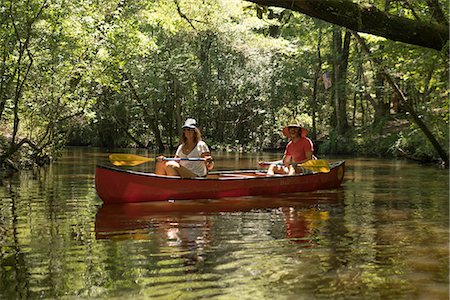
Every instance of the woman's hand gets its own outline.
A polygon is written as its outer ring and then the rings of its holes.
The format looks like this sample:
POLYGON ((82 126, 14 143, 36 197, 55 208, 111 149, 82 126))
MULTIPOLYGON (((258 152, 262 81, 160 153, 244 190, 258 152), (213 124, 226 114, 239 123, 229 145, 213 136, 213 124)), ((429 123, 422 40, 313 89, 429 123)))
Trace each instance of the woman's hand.
POLYGON ((212 170, 214 167, 214 160, 211 155, 206 155, 202 157, 205 158, 205 162, 208 170, 212 170))
POLYGON ((162 162, 165 157, 163 155, 159 155, 161 156, 156 157, 156 161, 161 162, 162 162))

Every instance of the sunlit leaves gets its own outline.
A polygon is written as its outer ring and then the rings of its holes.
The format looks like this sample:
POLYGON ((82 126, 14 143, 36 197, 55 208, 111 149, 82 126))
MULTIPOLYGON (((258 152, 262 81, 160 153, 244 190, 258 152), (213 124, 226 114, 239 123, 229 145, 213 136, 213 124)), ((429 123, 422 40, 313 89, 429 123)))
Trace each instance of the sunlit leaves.
MULTIPOLYGON (((283 122, 298 118, 300 122, 311 123, 312 104, 316 105, 320 118, 316 119, 318 131, 326 134, 329 130, 332 91, 324 89, 319 73, 330 72, 332 68, 331 25, 283 8, 261 8, 242 0, 152 0, 116 1, 52 0, 43 8, 42 15, 31 26, 30 43, 20 66, 22 71, 32 57, 33 63, 20 100, 21 134, 37 138, 46 134, 48 125, 52 124, 52 130, 63 132, 71 128, 70 122, 64 119, 74 115, 80 127, 96 128, 90 121, 103 122, 98 128, 99 135, 115 137, 116 145, 126 146, 134 145, 136 140, 155 145, 157 132, 162 133, 162 144, 176 145, 179 124, 185 116, 196 116, 205 126, 204 137, 212 139, 214 143, 234 144, 236 140, 243 144, 252 144, 256 140, 268 142, 261 146, 271 146, 281 140, 278 133, 283 122), (321 70, 317 71, 319 45, 321 49, 321 70), (315 83, 317 89, 316 102, 312 102, 315 83)), ((365 35, 373 55, 381 61, 381 65, 392 72, 408 96, 427 120, 434 114, 439 116, 438 120, 448 120, 448 113, 444 112, 448 105, 448 73, 444 54, 365 35)), ((0 47, 4 56, 2 73, 6 128, 12 128, 12 98, 15 92, 12 77, 16 69, 20 43, 24 42, 29 23, 42 1, 2 1, 4 9, 0 11, 0 36, 4 42, 0 47), (7 10, 10 3, 17 30, 16 35, 7 10)), ((353 95, 369 95, 376 98, 374 75, 377 71, 352 40, 347 78, 348 99, 344 99, 353 109, 353 95), (358 69, 362 65, 366 81, 358 78, 358 69)), ((429 15, 425 2, 409 3, 392 0, 388 12, 413 17, 413 12, 422 18, 429 15)), ((371 121, 373 110, 362 97, 359 102, 366 104, 365 119, 371 121)), ((358 1, 379 7, 386 1, 358 1)), ((385 88, 386 102, 391 90, 385 88)), ((357 117, 362 115, 361 111, 355 111, 357 117)), ((433 126, 439 127, 439 122, 434 122, 433 126)), ((443 136, 441 129, 435 131, 443 136)))

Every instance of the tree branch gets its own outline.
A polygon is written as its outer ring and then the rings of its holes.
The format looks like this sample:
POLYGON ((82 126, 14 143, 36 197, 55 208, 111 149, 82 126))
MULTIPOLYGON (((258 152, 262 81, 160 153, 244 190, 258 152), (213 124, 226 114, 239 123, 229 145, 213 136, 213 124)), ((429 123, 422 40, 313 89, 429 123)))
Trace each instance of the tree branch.
POLYGON ((191 21, 181 10, 178 0, 174 0, 175 3, 177 8, 177 11, 181 18, 186 20, 192 28, 196 31, 197 31, 197 30, 191 21))
POLYGON ((411 4, 411 3, 407 1, 403 1, 402 4, 405 8, 409 9, 414 17, 417 21, 421 21, 421 19, 417 14, 414 9, 414 8, 411 4))
POLYGON ((449 25, 448 20, 445 16, 439 3, 438 0, 426 0, 427 4, 431 10, 432 16, 437 22, 446 26, 448 26, 449 25))
POLYGON ((367 33, 406 43, 433 49, 441 50, 449 40, 449 30, 448 26, 419 20, 414 20, 404 17, 392 15, 380 10, 374 6, 368 5, 362 5, 346 0, 245 0, 264 6, 274 6, 287 8, 334 24, 342 26, 354 31, 367 33))

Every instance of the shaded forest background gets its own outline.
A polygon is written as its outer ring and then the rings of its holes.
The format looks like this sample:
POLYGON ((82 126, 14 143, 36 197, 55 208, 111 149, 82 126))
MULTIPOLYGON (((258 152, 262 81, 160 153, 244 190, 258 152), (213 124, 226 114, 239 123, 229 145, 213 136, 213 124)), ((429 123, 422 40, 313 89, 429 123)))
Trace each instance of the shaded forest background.
POLYGON ((302 122, 317 146, 318 154, 340 154, 390 156, 404 156, 421 161, 448 161, 449 134, 448 65, 448 3, 440 0, 403 1, 399 0, 346 1, 324 0, 314 7, 310 1, 172 0, 106 0, 102 1, 66 0, 2 0, 0 7, 0 60, 0 164, 17 169, 50 163, 67 145, 107 147, 142 147, 168 153, 177 145, 181 125, 186 117, 194 117, 199 122, 204 138, 213 150, 251 151, 282 148, 286 141, 279 133, 285 123, 302 122), (381 16, 366 25, 364 12, 381 16), (435 38, 433 32, 447 32, 447 39, 435 38), (385 20, 397 21, 397 27, 387 24, 385 20))

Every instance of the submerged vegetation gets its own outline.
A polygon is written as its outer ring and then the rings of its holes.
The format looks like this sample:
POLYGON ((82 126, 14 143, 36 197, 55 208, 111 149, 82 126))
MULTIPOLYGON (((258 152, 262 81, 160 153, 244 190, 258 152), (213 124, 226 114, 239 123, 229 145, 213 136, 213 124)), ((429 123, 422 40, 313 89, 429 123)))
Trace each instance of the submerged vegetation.
MULTIPOLYGON (((360 31, 379 35, 359 34, 346 23, 348 11, 330 19, 325 10, 319 14, 305 8, 302 0, 290 8, 259 6, 265 4, 278 5, 278 1, 209 0, 205 1, 183 0, 132 1, 36 0, 25 1, 3 0, 0 6, 1 63, 0 92, 0 165, 15 169, 47 164, 67 145, 111 147, 145 147, 167 152, 177 144, 180 126, 187 116, 198 119, 204 137, 213 149, 256 150, 279 148, 284 141, 279 130, 288 122, 299 121, 309 128, 309 136, 317 143, 319 153, 359 154, 382 156, 403 156, 421 161, 442 161, 448 165, 449 122, 448 95, 448 38, 440 42, 408 39, 401 42, 385 39, 409 33, 415 26, 438 33, 448 31, 448 13, 445 1, 353 1, 351 11, 361 10, 360 19, 369 10, 406 22, 398 28, 385 28, 376 32, 365 29, 360 31)), ((338 1, 322 1, 331 9, 338 1)))

